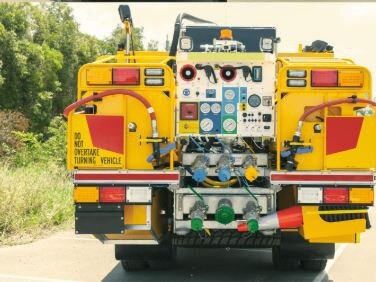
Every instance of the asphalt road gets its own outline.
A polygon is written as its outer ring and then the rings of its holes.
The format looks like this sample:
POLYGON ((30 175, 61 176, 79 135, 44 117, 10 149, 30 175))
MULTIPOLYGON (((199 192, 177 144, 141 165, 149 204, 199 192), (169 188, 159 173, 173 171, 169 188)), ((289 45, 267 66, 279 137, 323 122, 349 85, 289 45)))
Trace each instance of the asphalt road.
POLYGON ((376 212, 373 208, 371 215, 371 221, 375 227, 362 236, 362 244, 340 244, 336 246, 337 251, 335 259, 329 262, 324 272, 316 273, 301 271, 290 272, 274 270, 271 263, 271 253, 269 249, 249 250, 215 250, 179 249, 175 268, 171 270, 125 273, 118 262, 114 259, 113 246, 109 245, 104 245, 89 236, 75 236, 72 231, 60 232, 48 238, 40 240, 30 244, 0 248, 0 281, 12 282, 27 281, 49 281, 56 282, 79 281, 214 281, 360 281, 376 281, 374 266, 376 262, 376 212))

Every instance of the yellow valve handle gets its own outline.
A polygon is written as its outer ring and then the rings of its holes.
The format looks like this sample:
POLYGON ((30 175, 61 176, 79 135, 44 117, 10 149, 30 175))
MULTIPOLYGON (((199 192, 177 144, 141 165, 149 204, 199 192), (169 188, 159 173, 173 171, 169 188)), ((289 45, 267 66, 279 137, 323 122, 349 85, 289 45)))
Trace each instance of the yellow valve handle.
POLYGON ((247 168, 244 173, 245 176, 248 181, 253 182, 258 176, 258 172, 254 166, 251 166, 247 167, 247 168))

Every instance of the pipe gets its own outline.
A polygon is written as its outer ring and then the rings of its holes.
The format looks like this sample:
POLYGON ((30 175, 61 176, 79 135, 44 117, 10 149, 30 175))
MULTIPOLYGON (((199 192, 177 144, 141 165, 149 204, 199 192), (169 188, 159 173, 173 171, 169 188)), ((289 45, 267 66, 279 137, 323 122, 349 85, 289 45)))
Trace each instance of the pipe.
POLYGON ((74 103, 65 108, 63 114, 65 118, 68 118, 69 113, 74 110, 83 105, 96 99, 99 99, 108 96, 116 95, 121 94, 127 96, 133 97, 139 101, 144 105, 148 112, 151 120, 152 134, 153 138, 158 138, 159 136, 157 128, 157 124, 156 115, 154 110, 150 103, 142 96, 133 91, 129 90, 121 89, 113 89, 111 90, 106 90, 101 92, 96 95, 89 96, 74 103))
POLYGON ((294 136, 300 137, 301 135, 302 126, 305 119, 312 113, 324 108, 336 105, 350 103, 348 104, 354 103, 352 104, 359 103, 364 103, 376 106, 376 102, 375 102, 371 100, 354 97, 349 98, 336 100, 335 100, 323 103, 313 107, 302 114, 302 115, 299 120, 297 128, 295 133, 294 136))
POLYGON ((208 178, 205 178, 204 182, 212 186, 217 186, 222 187, 222 188, 231 186, 237 183, 238 181, 238 179, 236 178, 230 179, 229 181, 223 182, 213 180, 207 177, 208 178))

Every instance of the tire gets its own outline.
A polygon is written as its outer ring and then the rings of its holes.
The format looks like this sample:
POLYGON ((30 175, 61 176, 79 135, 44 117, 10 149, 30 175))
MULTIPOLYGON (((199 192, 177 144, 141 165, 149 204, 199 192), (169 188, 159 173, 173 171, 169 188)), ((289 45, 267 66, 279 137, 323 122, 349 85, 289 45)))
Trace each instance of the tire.
POLYGON ((173 264, 175 257, 176 259, 177 248, 169 244, 165 243, 160 245, 115 245, 115 258, 121 261, 122 266, 125 271, 138 271, 143 270, 149 267, 154 270, 169 269, 173 264))
POLYGON ((294 270, 298 269, 300 265, 300 261, 299 258, 295 257, 291 257, 283 256, 280 250, 280 247, 273 247, 272 252, 272 259, 274 267, 279 270, 294 270))
POLYGON ((148 264, 151 270, 166 270, 171 269, 174 264, 177 254, 177 248, 174 246, 169 246, 168 251, 163 253, 163 256, 160 256, 158 259, 148 260, 148 264))
POLYGON ((316 260, 302 260, 301 262, 303 269, 310 271, 318 271, 316 272, 323 271, 325 268, 327 263, 327 259, 318 259, 316 260))
POLYGON ((146 261, 134 260, 121 260, 121 264, 123 269, 128 272, 129 271, 139 271, 143 270, 147 267, 147 263, 146 261))

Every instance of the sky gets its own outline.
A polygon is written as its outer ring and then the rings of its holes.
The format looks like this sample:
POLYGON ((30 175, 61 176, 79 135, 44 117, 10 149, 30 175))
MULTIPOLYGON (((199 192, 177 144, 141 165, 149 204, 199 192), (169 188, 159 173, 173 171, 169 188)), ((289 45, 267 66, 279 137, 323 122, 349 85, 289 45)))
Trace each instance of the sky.
MULTIPOLYGON (((376 3, 319 3, 315 2, 309 3, 272 3, 249 3, 244 2, 240 3, 129 3, 131 9, 133 20, 135 26, 144 28, 145 43, 151 40, 159 40, 159 49, 163 49, 167 34, 171 40, 176 17, 179 13, 183 12, 215 22, 219 25, 240 26, 272 26, 277 28, 277 35, 282 39, 278 47, 280 52, 297 51, 299 43, 309 45, 313 40, 320 39, 326 41, 334 47, 334 51, 337 57, 350 58, 359 64, 369 68, 376 78, 376 38, 375 34, 376 22, 376 3)), ((68 4, 73 8, 73 14, 80 26, 81 31, 103 39, 109 36, 113 30, 120 22, 117 10, 119 3, 72 3, 68 4)))

